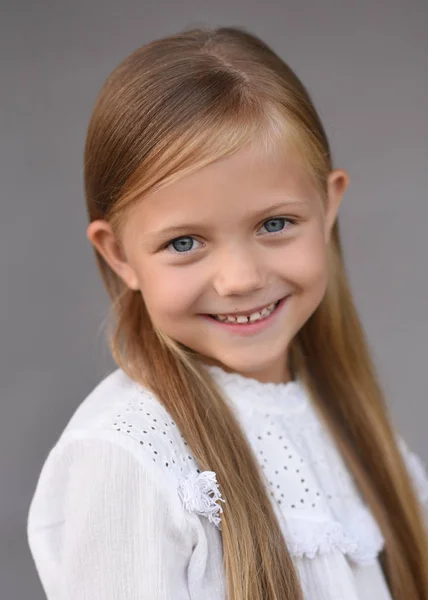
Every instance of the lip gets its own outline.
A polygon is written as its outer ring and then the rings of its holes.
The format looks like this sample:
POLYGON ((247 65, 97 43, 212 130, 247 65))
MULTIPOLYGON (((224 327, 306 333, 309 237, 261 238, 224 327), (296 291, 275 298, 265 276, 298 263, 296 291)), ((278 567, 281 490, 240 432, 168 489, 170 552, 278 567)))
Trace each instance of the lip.
POLYGON ((226 322, 219 321, 207 314, 201 315, 208 323, 217 328, 222 328, 226 333, 235 334, 242 336, 249 336, 254 335, 272 326, 279 317, 282 311, 284 305, 290 297, 290 295, 288 295, 279 300, 279 304, 271 314, 267 317, 258 321, 243 324, 226 322))

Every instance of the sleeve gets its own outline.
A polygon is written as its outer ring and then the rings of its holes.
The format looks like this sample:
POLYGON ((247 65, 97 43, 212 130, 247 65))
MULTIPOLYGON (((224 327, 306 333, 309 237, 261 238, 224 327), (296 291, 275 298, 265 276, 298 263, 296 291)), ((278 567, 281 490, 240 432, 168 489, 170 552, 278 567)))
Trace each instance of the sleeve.
MULTIPOLYGON (((29 544, 48 600, 190 600, 186 579, 187 563, 191 555, 192 544, 178 497, 162 472, 136 457, 135 453, 108 440, 76 440, 62 452, 60 460, 52 458, 42 473, 29 514, 28 530, 29 544)), ((145 457, 147 463, 153 459, 145 457)))

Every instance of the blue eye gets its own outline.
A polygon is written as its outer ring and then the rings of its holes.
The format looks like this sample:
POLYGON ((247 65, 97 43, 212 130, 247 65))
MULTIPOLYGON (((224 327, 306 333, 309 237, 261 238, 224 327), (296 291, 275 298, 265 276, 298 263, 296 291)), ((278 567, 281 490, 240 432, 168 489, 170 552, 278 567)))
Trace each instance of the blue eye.
POLYGON ((166 248, 172 247, 176 253, 185 253, 189 252, 194 249, 194 242, 197 242, 193 237, 189 236, 182 236, 171 241, 166 248))
POLYGON ((282 231, 284 229, 287 222, 292 223, 292 221, 283 217, 275 217, 277 218, 272 218, 267 220, 263 225, 263 227, 267 228, 268 233, 273 233, 282 231))

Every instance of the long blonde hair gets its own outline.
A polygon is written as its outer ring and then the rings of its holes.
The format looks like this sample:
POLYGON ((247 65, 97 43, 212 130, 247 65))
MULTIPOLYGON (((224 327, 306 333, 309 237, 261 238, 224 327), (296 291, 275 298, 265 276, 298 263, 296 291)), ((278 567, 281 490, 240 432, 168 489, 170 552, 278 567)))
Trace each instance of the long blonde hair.
MULTIPOLYGON (((325 199, 327 178, 332 166, 329 144, 322 125, 307 91, 292 70, 262 40, 240 28, 198 29, 183 32, 145 45, 126 58, 109 76, 99 95, 90 120, 85 149, 85 187, 89 220, 106 219, 118 235, 129 209, 148 194, 183 175, 237 151, 253 139, 269 148, 282 138, 295 145, 304 158, 311 176, 325 199)), ((254 455, 238 423, 218 389, 200 363, 198 355, 154 328, 140 292, 129 289, 96 250, 96 258, 113 307, 109 341, 114 360, 131 378, 152 390, 173 417, 202 469, 215 471, 225 501, 222 519, 222 539, 228 598, 232 600, 297 600, 303 598, 299 581, 254 455), (209 432, 205 426, 208 408, 210 416, 209 432)), ((349 468, 379 524, 385 540, 382 565, 395 600, 428 600, 428 552, 422 514, 407 474, 389 418, 345 274, 337 221, 329 245, 329 282, 324 299, 290 344, 290 365, 293 373, 303 381, 331 431, 349 468)))

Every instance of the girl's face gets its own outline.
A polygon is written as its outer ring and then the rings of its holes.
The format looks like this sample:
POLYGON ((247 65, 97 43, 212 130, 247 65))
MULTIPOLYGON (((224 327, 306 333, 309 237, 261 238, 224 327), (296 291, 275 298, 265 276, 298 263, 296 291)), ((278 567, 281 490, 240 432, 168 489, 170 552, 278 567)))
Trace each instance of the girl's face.
POLYGON ((291 341, 322 300, 327 284, 327 245, 340 201, 348 180, 345 171, 333 170, 329 177, 329 201, 325 207, 296 153, 284 149, 268 157, 252 144, 229 157, 202 168, 159 190, 132 208, 125 224, 121 241, 123 252, 118 251, 109 225, 102 221, 95 221, 88 227, 88 237, 130 288, 140 290, 154 325, 172 338, 204 356, 207 362, 264 381, 280 382, 288 380, 287 353, 291 341), (237 314, 252 317, 248 319, 226 319, 237 314), (279 305, 271 312, 273 304, 279 301, 279 305), (264 306, 270 309, 260 314, 264 306))

